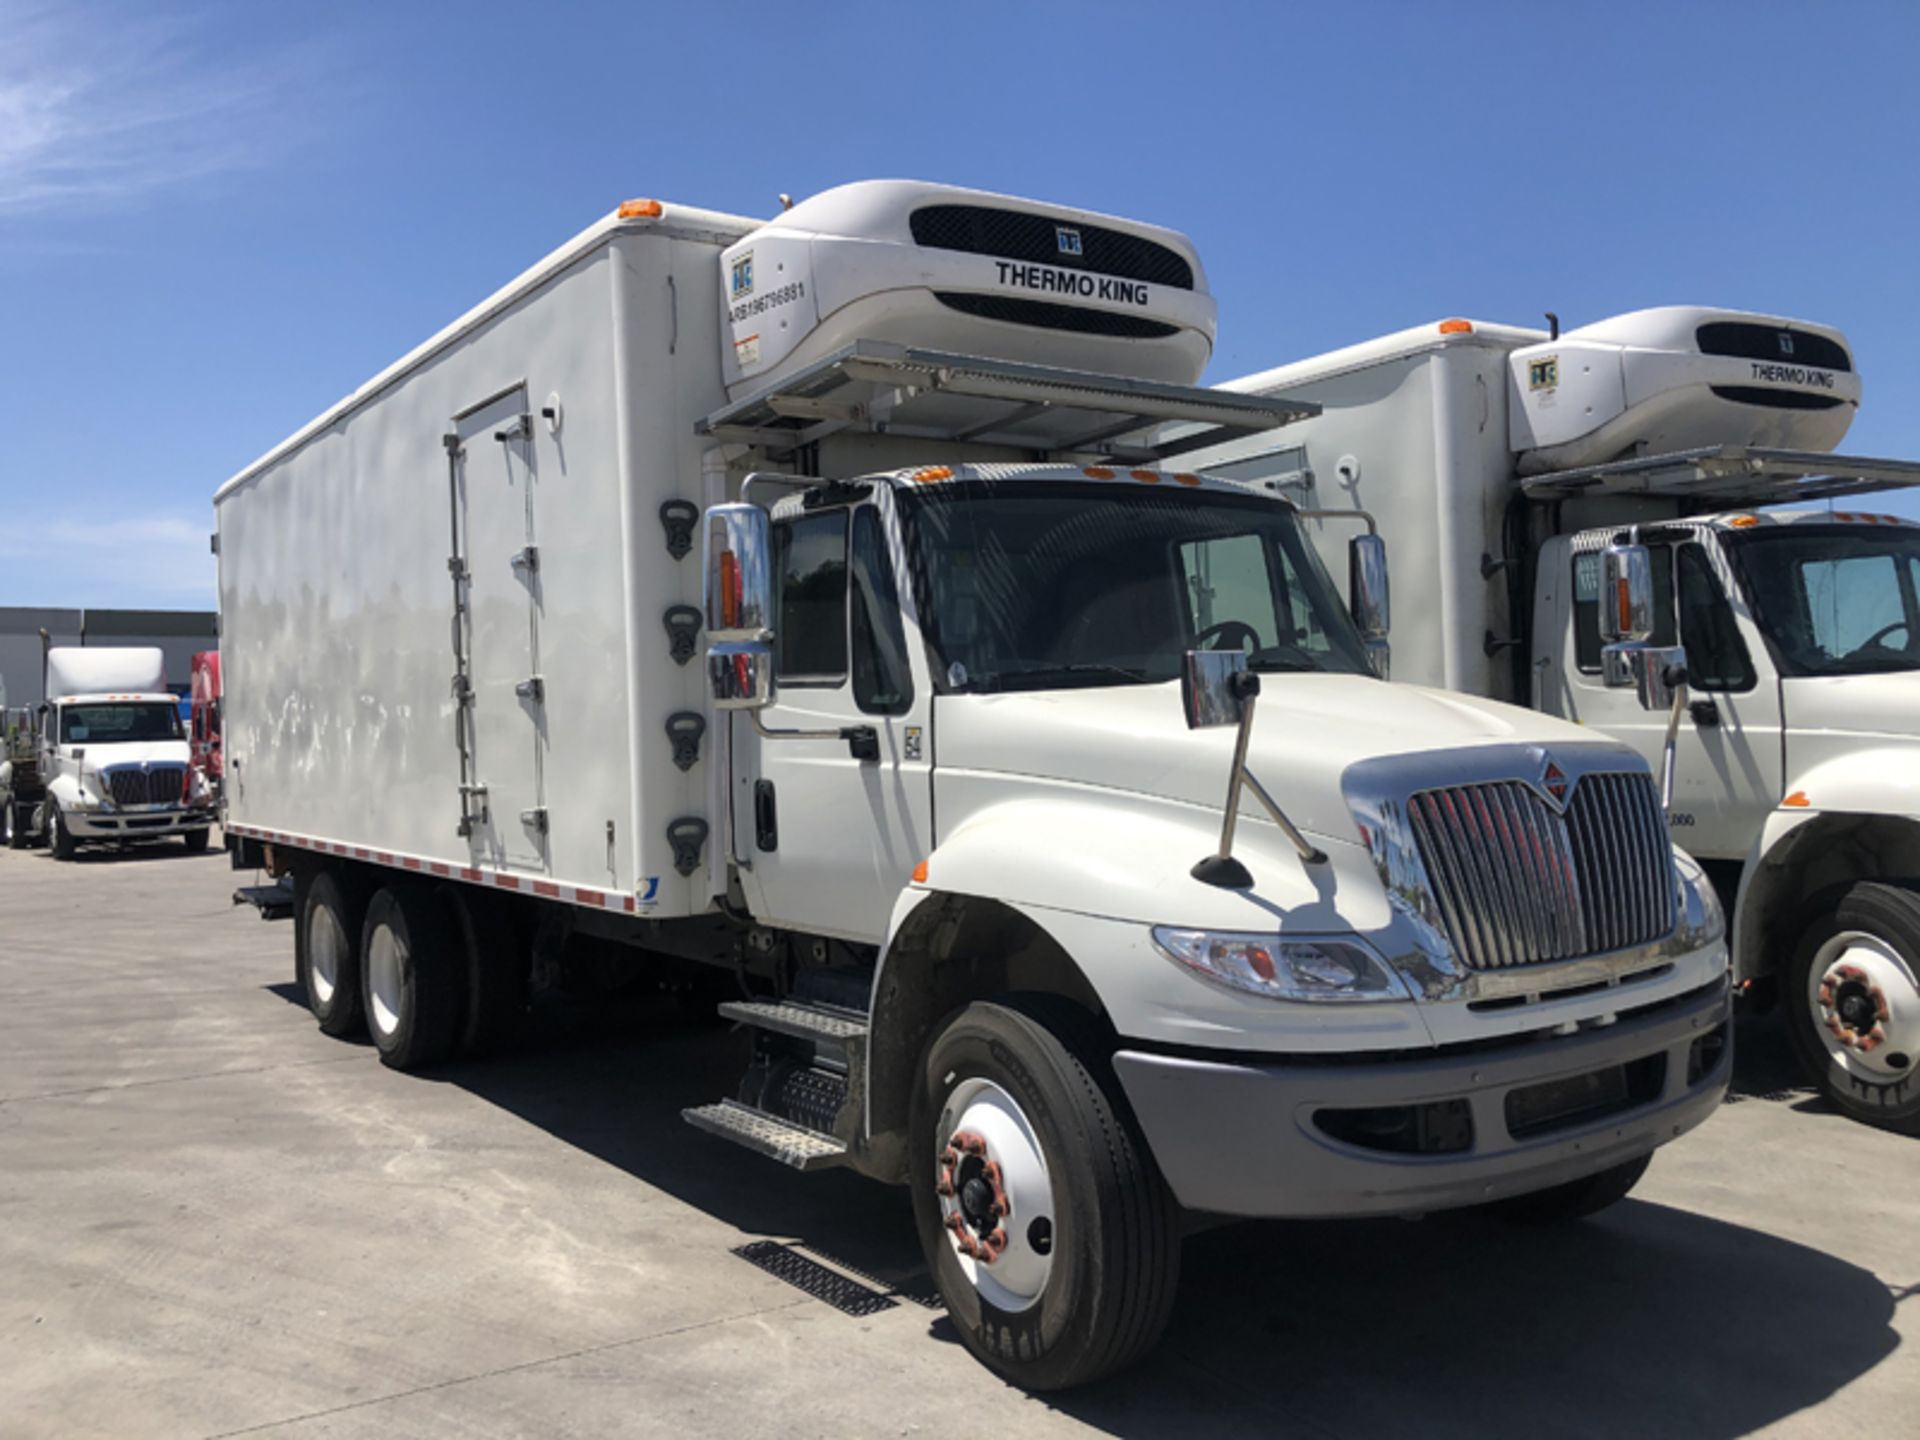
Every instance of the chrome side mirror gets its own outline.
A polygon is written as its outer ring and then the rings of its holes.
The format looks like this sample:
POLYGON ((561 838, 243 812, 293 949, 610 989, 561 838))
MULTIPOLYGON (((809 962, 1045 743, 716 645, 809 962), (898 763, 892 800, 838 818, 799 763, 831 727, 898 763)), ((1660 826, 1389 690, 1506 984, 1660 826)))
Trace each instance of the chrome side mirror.
POLYGON ((1651 638, 1654 630, 1654 591, 1650 553, 1645 546, 1634 543, 1609 545, 1602 558, 1602 587, 1599 617, 1602 640, 1610 644, 1641 644, 1651 638))
POLYGON ((1349 548, 1349 609, 1366 645, 1371 667, 1381 679, 1390 677, 1390 647, 1387 640, 1391 622, 1389 569, 1386 542, 1378 534, 1371 533, 1352 538, 1349 548))
POLYGON ((1188 729, 1197 729, 1240 724, 1249 688, 1257 694, 1257 679, 1247 670, 1245 653, 1237 650, 1191 650, 1185 653, 1182 671, 1182 703, 1188 729))
POLYGON ((773 703, 771 533, 768 512, 753 504, 732 503, 714 506, 707 512, 703 556, 706 629, 710 643, 707 663, 710 694, 717 710, 758 710, 773 703))

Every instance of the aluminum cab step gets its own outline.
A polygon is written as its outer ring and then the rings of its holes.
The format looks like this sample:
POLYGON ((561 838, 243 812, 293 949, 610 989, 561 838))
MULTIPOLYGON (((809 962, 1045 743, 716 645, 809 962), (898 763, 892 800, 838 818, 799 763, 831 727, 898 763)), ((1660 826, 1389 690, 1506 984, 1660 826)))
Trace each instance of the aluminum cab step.
POLYGON ((722 1017, 760 1029, 812 1041, 845 1047, 863 1041, 868 1031, 865 1017, 791 1001, 732 1001, 719 1004, 718 1012, 722 1017))
POLYGON ((802 1172, 837 1167, 847 1161, 847 1147, 840 1141, 733 1100, 725 1100, 681 1111, 684 1120, 698 1128, 731 1141, 802 1172))

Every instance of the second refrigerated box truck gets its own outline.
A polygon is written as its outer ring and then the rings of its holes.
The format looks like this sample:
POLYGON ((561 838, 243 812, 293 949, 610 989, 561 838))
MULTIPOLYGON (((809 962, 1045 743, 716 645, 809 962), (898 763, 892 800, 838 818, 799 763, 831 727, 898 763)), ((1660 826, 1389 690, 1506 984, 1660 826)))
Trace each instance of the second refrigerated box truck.
MULTIPOLYGON (((1191 462, 1302 504, 1366 508, 1395 550, 1393 582, 1417 632, 1400 638, 1398 676, 1537 707, 1628 742, 1655 764, 1671 748, 1671 835, 1706 866, 1731 911, 1735 983, 1760 1002, 1776 1002, 1808 1077, 1845 1113, 1881 1126, 1920 1134, 1920 526, 1864 507, 1863 494, 1920 485, 1920 463, 1834 453, 1860 405, 1861 381, 1844 335, 1828 326, 1750 312, 1674 305, 1626 314, 1561 333, 1452 318, 1229 382, 1226 393, 1284 395, 1314 403, 1318 413, 1274 439, 1240 439, 1198 453, 1191 462), (1652 589, 1649 641, 1685 650, 1686 694, 1649 711, 1603 641, 1613 597, 1602 583, 1606 551, 1643 551, 1652 589)), ((1337 553, 1350 526, 1312 526, 1324 551, 1337 553)))
POLYGON ((1543 1218, 1585 1215, 1625 1195, 1655 1150, 1711 1114, 1728 1079, 1726 946, 1711 886, 1666 839, 1649 766, 1624 745, 1525 710, 1380 680, 1387 607, 1379 542, 1357 537, 1344 601, 1287 507, 1181 466, 1182 447, 1278 429, 1312 407, 1194 388, 1212 345, 1215 309, 1192 245, 1173 231, 1057 206, 908 181, 832 189, 768 224, 650 200, 624 205, 232 479, 217 493, 227 810, 237 860, 295 876, 297 973, 324 1030, 367 1028, 389 1064, 416 1067, 483 1040, 524 994, 594 946, 642 967, 699 961, 745 981, 722 1011, 755 1034, 739 1093, 686 1113, 702 1128, 802 1171, 838 1165, 911 1188, 925 1254, 961 1337, 989 1365, 1035 1389, 1091 1380, 1151 1346, 1170 1309, 1183 1217, 1414 1214, 1484 1203, 1543 1218), (1198 429, 1180 443, 1137 438, 1173 420, 1198 429))

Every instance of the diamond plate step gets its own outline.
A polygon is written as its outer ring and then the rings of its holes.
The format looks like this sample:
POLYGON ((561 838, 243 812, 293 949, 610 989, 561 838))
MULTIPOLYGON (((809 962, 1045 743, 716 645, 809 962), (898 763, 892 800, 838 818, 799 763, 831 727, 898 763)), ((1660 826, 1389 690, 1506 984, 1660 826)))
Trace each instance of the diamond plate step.
POLYGON ((846 1146, 832 1137, 804 1128, 731 1099, 683 1110, 683 1119, 698 1128, 729 1140, 797 1170, 809 1171, 833 1167, 846 1163, 846 1146))
POLYGON ((762 1029, 810 1040, 844 1046, 865 1039, 868 1027, 864 1018, 793 1002, 732 1001, 719 1004, 718 1013, 723 1017, 762 1029))

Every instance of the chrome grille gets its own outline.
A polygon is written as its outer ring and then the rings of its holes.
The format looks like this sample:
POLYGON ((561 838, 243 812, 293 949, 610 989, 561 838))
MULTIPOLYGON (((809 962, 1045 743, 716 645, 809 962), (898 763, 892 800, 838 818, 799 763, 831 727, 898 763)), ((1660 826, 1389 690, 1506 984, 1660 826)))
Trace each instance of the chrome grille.
POLYGON ((1642 773, 1589 773, 1579 782, 1563 816, 1532 788, 1514 780, 1428 790, 1414 795, 1408 805, 1422 866, 1456 954, 1471 969, 1492 969, 1584 957, 1651 943, 1671 930, 1675 918, 1674 867, 1652 778, 1642 773))
POLYGON ((185 766, 167 765, 143 770, 130 766, 105 771, 112 798, 116 805, 177 804, 183 799, 185 766))

